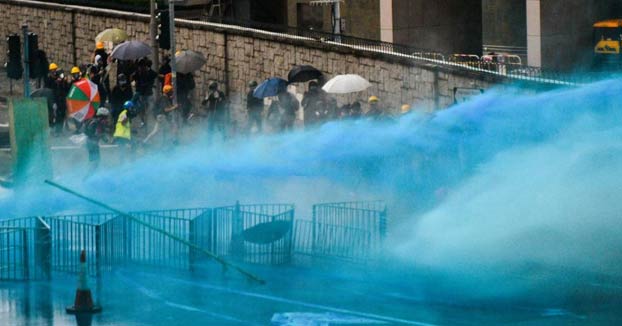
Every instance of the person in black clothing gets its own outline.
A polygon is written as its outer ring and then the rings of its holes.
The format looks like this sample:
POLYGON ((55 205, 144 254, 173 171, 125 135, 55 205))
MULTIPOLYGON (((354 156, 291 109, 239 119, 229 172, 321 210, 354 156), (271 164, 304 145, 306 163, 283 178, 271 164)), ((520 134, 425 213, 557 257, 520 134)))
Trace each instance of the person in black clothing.
POLYGON ((193 73, 182 74, 184 73, 177 73, 177 99, 181 109, 182 119, 184 122, 188 117, 189 113, 192 111, 191 96, 192 91, 195 89, 196 85, 194 79, 193 73))
POLYGON ((229 112, 227 107, 227 103, 225 95, 222 91, 218 90, 218 84, 213 81, 208 85, 208 93, 202 103, 206 108, 208 119, 208 128, 209 138, 211 139, 214 133, 219 132, 224 140, 226 137, 226 124, 229 120, 229 112))
POLYGON ((162 90, 162 96, 160 96, 154 108, 154 113, 156 116, 156 122, 153 131, 144 139, 144 143, 146 143, 158 133, 162 133, 162 139, 164 143, 171 141, 170 144, 174 145, 178 145, 178 135, 179 131, 178 128, 179 120, 178 105, 173 104, 173 87, 169 85, 165 85, 162 90), (164 127, 168 125, 168 128, 164 127))
POLYGON ((99 55, 102 60, 102 66, 105 70, 108 64, 108 58, 109 56, 105 49, 104 43, 102 42, 97 42, 95 51, 93 53, 92 57, 92 61, 96 63, 97 61, 97 55, 98 57, 99 55))
POLYGON ((52 122, 54 126, 53 134, 60 135, 62 132, 66 115, 66 98, 68 94, 70 86, 63 73, 54 62, 49 65, 49 73, 44 82, 44 86, 52 90, 53 94, 53 103, 52 108, 53 112, 52 117, 52 122))
POLYGON ((95 61, 93 67, 97 67, 97 71, 96 75, 98 80, 98 86, 101 85, 99 89, 101 103, 104 104, 108 101, 108 96, 110 92, 109 76, 106 67, 107 67, 102 56, 96 54, 95 61))
POLYGON ((107 98, 107 93, 105 87, 103 86, 102 79, 102 74, 100 70, 97 65, 96 67, 95 65, 89 68, 89 78, 91 81, 97 85, 100 96, 100 103, 105 103, 107 98))
POLYGON ((137 67, 134 61, 130 60, 118 60, 117 72, 117 76, 118 76, 122 74, 126 76, 127 77, 132 76, 136 71, 137 67))
POLYGON ((353 119, 357 119, 361 117, 362 115, 362 108, 360 102, 356 101, 350 105, 350 110, 349 117, 353 119))
POLYGON ((264 107, 263 103, 263 99, 260 99, 253 96, 253 92, 257 86, 257 81, 251 81, 248 86, 249 86, 249 92, 247 93, 246 106, 248 114, 248 129, 249 133, 255 124, 259 133, 263 132, 262 131, 262 115, 264 107))
POLYGON ((292 130, 293 128, 296 117, 296 113, 299 108, 299 103, 297 99, 290 93, 286 90, 284 90, 278 94, 278 104, 282 113, 281 125, 280 126, 281 131, 292 130))
POLYGON ((309 90, 305 93, 301 103, 304 113, 304 121, 305 127, 310 127, 316 124, 321 122, 322 118, 322 114, 326 108, 321 104, 323 104, 320 98, 320 91, 318 83, 312 80, 309 84, 309 90))
POLYGON ((153 88, 157 77, 157 73, 151 69, 151 62, 145 59, 139 61, 137 72, 132 77, 132 79, 135 83, 135 89, 138 96, 139 110, 139 115, 141 118, 143 125, 146 124, 146 111, 153 111, 152 107, 154 103, 153 98, 153 88))
POLYGON ((113 121, 117 121, 119 115, 123 109, 123 104, 127 101, 131 100, 133 95, 132 90, 127 80, 127 77, 123 74, 118 75, 117 85, 113 89, 110 95, 110 105, 111 103, 113 121))
POLYGON ((164 56, 162 64, 159 68, 158 73, 159 87, 160 89, 164 87, 164 82, 165 76, 170 73, 171 73, 172 69, 170 65, 170 60, 171 62, 170 56, 166 55, 168 56, 164 56))

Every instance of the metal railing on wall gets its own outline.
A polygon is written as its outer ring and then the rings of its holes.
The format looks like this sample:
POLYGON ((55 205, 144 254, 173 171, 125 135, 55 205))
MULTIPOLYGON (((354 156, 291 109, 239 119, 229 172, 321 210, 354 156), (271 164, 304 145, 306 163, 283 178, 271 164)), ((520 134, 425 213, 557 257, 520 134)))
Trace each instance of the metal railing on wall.
MULTIPOLYGON (((120 0, 116 1, 104 0, 47 0, 46 2, 56 3, 61 4, 91 7, 103 8, 124 11, 128 11, 140 13, 149 13, 149 0, 120 0)), ((165 3, 169 1, 164 1, 158 0, 157 2, 159 7, 166 7, 165 3)))

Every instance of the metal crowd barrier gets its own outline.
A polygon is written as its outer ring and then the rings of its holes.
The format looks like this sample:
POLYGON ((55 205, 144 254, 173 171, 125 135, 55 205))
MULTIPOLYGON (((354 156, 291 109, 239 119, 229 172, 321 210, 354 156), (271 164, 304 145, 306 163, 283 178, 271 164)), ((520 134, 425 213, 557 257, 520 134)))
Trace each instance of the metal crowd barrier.
POLYGON ((386 205, 382 202, 321 203, 313 207, 313 220, 294 220, 295 210, 293 205, 283 204, 234 205, 225 207, 144 211, 130 213, 136 220, 110 213, 63 215, 0 220, 0 280, 21 280, 50 279, 52 271, 75 273, 79 271, 79 257, 82 250, 86 250, 89 275, 97 277, 119 265, 143 265, 177 269, 193 269, 197 264, 209 261, 208 257, 173 238, 175 237, 190 242, 223 258, 246 263, 274 265, 292 264, 294 255, 309 257, 334 259, 365 264, 380 247, 386 232, 386 205))
POLYGON ((51 276, 51 248, 50 227, 41 217, 29 217, 17 219, 0 220, 0 280, 32 280, 49 279, 51 276))
POLYGON ((345 261, 358 264, 365 264, 374 258, 371 255, 374 246, 371 235, 369 231, 346 226, 317 223, 307 220, 296 220, 294 230, 294 251, 296 255, 300 255, 312 258, 316 263, 317 259, 323 260, 327 259, 334 260, 345 261))
POLYGON ((217 255, 248 263, 277 265, 290 263, 292 254, 292 229, 294 218, 294 205, 284 204, 241 205, 237 204, 233 206, 214 208, 212 223, 219 226, 213 229, 218 232, 214 235, 216 241, 214 251, 217 255), (289 228, 278 240, 268 243, 255 243, 245 240, 244 231, 260 225, 267 225, 278 221, 286 222, 289 228))

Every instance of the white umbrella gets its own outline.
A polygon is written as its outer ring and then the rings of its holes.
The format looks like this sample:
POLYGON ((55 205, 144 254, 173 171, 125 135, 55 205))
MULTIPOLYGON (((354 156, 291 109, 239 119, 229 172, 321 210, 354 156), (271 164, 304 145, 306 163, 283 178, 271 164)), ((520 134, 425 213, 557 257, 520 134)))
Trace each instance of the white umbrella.
POLYGON ((347 74, 343 75, 338 75, 333 78, 326 83, 322 88, 325 92, 335 94, 345 94, 363 91, 371 86, 371 85, 367 80, 360 76, 355 74, 347 74))
POLYGON ((116 59, 123 60, 134 60, 142 58, 151 55, 152 51, 151 47, 145 43, 141 41, 128 41, 130 42, 125 42, 118 45, 112 50, 111 56, 116 59))

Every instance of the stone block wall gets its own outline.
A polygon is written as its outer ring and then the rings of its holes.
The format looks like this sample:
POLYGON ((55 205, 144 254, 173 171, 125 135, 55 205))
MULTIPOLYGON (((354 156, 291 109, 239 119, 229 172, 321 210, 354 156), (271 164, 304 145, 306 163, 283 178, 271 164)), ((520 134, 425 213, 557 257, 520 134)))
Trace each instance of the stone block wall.
MULTIPOLYGON (((489 75, 473 73, 458 67, 438 66, 404 57, 359 50, 309 39, 193 21, 177 20, 177 48, 198 50, 207 56, 207 64, 195 74, 197 85, 195 101, 204 96, 208 81, 217 80, 229 94, 238 116, 242 117, 242 106, 248 81, 253 80, 261 81, 268 77, 277 76, 285 78, 293 65, 310 64, 324 72, 328 79, 338 74, 355 73, 367 78, 373 86, 367 91, 347 96, 336 96, 340 104, 357 99, 365 103, 368 96, 375 95, 380 98, 384 106, 396 112, 402 104, 409 103, 416 109, 427 110, 441 109, 453 104, 453 87, 486 88, 503 81, 489 75)), ((19 33, 21 24, 27 22, 31 30, 39 35, 39 47, 48 53, 48 57, 66 70, 74 65, 74 52, 78 63, 85 63, 89 61, 95 44, 94 39, 99 32, 110 27, 125 29, 132 38, 149 42, 149 17, 145 15, 99 9, 57 5, 38 1, 18 0, 0 0, 0 34, 19 33), (71 39, 75 32, 75 49, 71 39)), ((297 84, 294 91, 301 94, 305 91, 305 85, 297 84)), ((1 42, 0 60, 4 59, 6 42, 1 42)))

